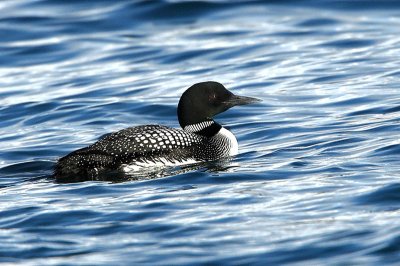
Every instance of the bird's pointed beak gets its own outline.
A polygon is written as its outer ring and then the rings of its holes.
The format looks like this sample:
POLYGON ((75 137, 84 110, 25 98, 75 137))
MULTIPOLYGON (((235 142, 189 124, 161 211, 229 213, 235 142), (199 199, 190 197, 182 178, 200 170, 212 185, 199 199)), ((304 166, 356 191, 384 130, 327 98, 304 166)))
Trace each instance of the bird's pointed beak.
POLYGON ((244 96, 240 96, 232 94, 232 95, 228 100, 224 101, 224 104, 228 105, 230 107, 241 105, 245 105, 255 103, 260 102, 263 100, 256 98, 244 96))

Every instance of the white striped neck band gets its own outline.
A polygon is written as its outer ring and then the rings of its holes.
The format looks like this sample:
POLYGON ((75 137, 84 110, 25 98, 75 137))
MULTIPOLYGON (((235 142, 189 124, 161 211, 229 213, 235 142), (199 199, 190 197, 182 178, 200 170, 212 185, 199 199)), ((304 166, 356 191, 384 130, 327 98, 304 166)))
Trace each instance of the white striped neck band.
POLYGON ((184 130, 190 132, 197 132, 201 131, 206 128, 209 127, 214 124, 214 121, 210 120, 208 121, 204 121, 199 123, 188 125, 184 127, 184 130))

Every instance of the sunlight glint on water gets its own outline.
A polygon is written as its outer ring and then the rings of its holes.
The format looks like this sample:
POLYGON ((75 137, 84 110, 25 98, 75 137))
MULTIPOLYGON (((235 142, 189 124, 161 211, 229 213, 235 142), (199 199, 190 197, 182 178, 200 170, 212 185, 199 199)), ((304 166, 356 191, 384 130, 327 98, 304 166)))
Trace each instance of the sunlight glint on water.
POLYGON ((0 262, 33 265, 91 265, 130 264, 169 265, 222 264, 265 265, 296 263, 318 265, 332 264, 395 265, 400 261, 400 186, 399 182, 400 138, 399 64, 400 60, 400 5, 393 1, 284 1, 273 3, 238 1, 120 1, 116 3, 104 1, 20 1, 0 2, 1 55, 0 60, 0 262), (218 116, 216 120, 229 127, 238 138, 240 154, 229 162, 216 162, 174 169, 119 182, 88 182, 57 184, 51 177, 53 167, 59 157, 93 142, 103 135, 130 126, 155 123, 179 128, 175 108, 183 91, 192 84, 207 80, 217 80, 235 93, 264 99, 261 104, 233 109, 218 116))

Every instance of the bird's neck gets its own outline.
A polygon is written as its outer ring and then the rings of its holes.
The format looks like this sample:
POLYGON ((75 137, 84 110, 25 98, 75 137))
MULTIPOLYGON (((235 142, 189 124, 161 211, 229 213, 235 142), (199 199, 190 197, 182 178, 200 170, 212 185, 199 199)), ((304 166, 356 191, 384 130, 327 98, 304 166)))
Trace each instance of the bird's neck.
POLYGON ((182 127, 185 131, 193 133, 207 137, 211 137, 215 135, 221 130, 222 126, 210 118, 209 120, 205 120, 201 122, 197 123, 189 124, 182 127))

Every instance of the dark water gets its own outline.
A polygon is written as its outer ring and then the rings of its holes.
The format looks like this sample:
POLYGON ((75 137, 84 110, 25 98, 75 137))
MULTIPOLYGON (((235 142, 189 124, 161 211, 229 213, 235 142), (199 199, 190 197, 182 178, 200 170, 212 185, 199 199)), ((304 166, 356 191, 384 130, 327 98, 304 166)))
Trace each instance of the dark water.
POLYGON ((400 255, 400 1, 115 1, 7 0, 0 3, 0 262, 29 265, 129 265, 136 264, 161 265, 231 264, 364 265, 399 265, 400 255), (129 126, 156 123, 177 127, 176 106, 180 94, 193 83, 206 80, 218 80, 236 93, 263 99, 261 104, 233 109, 219 116, 216 120, 230 127, 239 139, 240 153, 233 161, 204 164, 195 169, 172 169, 166 177, 123 182, 88 182, 59 184, 49 177, 57 158, 94 141, 101 135, 129 126))

